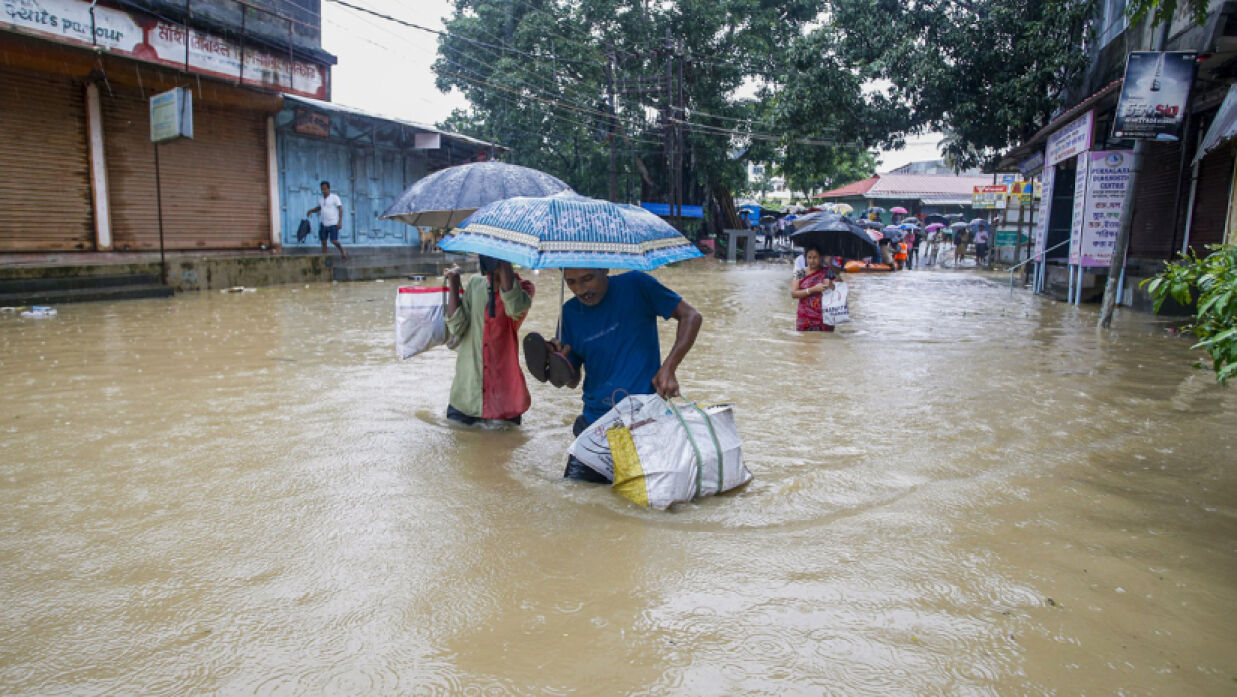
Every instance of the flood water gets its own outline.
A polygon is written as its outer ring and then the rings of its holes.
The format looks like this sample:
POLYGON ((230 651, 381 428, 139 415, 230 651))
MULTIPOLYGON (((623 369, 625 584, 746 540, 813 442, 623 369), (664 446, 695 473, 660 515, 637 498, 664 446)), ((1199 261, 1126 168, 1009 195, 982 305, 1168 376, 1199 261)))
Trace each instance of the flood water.
MULTIPOLYGON (((0 694, 253 695, 439 694, 530 695, 1233 695, 1237 680, 1237 389, 1220 387, 1161 319, 1123 312, 1108 335, 1094 331, 1095 312, 1007 290, 1003 277, 949 270, 852 277, 852 322, 832 335, 795 333, 787 265, 728 266, 699 262, 655 274, 704 313, 705 327, 678 376, 687 395, 701 402, 734 401, 752 483, 741 492, 657 512, 635 509, 606 488, 560 479, 580 394, 532 382, 533 405, 521 428, 483 431, 452 427, 443 418, 455 357, 443 347, 399 363, 393 349, 394 282, 270 288, 240 295, 206 292, 162 300, 66 306, 50 321, 0 317, 0 598, 0 694)), ((553 333, 559 276, 545 272, 525 330, 553 333)))

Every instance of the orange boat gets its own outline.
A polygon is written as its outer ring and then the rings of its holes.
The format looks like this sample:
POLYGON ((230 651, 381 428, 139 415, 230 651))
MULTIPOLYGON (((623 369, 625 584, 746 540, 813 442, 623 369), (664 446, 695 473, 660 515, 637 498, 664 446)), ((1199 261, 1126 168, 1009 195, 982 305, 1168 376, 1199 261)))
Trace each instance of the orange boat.
POLYGON ((881 263, 872 263, 853 260, 846 262, 843 268, 843 272, 854 273, 885 272, 890 272, 894 270, 892 266, 881 263))

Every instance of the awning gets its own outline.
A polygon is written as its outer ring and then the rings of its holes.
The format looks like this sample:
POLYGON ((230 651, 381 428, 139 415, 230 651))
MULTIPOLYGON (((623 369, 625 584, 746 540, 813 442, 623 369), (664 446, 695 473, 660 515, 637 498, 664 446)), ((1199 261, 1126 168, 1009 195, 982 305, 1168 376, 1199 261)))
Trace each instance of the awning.
MULTIPOLYGON (((661 217, 671 217, 671 209, 670 204, 662 203, 641 202, 640 206, 652 213, 661 217)), ((681 216, 687 218, 703 218, 703 210, 702 206, 696 205, 681 205, 681 216)))
POLYGON ((972 198, 950 194, 924 194, 919 197, 923 204, 950 206, 970 206, 972 203, 972 198))
POLYGON ((1237 85, 1231 85, 1210 127, 1201 141, 1194 160, 1196 162, 1200 161, 1209 153, 1225 144, 1237 136, 1237 85))
POLYGON ((481 149, 492 149, 496 151, 506 151, 507 147, 461 134, 442 130, 430 125, 399 118, 390 117, 372 113, 356 108, 333 102, 328 102, 296 95, 287 94, 284 101, 311 107, 323 111, 354 116, 373 122, 384 122, 398 125, 416 131, 432 134, 439 134, 443 137, 481 149))

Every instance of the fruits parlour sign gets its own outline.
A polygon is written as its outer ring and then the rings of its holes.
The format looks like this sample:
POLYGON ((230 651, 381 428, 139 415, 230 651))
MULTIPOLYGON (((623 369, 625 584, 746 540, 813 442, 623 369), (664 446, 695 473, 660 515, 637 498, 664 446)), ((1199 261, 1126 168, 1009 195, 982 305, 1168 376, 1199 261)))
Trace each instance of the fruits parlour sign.
POLYGON ((1114 120, 1113 139, 1148 139, 1166 141, 1180 141, 1191 89, 1197 66, 1197 54, 1193 52, 1131 52, 1128 57, 1123 85, 1114 120))

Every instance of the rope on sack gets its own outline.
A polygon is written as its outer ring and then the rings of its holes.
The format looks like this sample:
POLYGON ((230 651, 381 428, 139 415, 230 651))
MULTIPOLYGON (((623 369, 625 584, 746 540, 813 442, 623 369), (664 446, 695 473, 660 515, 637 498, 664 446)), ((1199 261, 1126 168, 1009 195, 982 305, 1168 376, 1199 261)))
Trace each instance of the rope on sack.
MULTIPOLYGON (((682 414, 672 401, 666 400, 667 404, 671 409, 686 433, 694 451, 697 462, 697 491, 697 497, 703 489, 703 457, 700 449, 682 414)), ((721 448, 709 416, 692 400, 683 399, 702 416, 711 436, 717 454, 718 470, 718 477, 717 494, 722 492, 722 480, 723 468, 721 448)))
POLYGON ((719 441, 710 417, 694 402, 690 402, 691 406, 701 415, 709 431, 717 456, 717 484, 716 493, 720 494, 723 490, 724 468, 722 452, 719 441))

